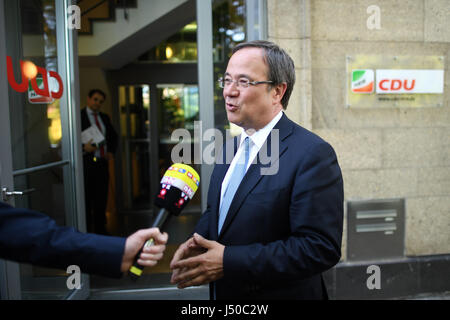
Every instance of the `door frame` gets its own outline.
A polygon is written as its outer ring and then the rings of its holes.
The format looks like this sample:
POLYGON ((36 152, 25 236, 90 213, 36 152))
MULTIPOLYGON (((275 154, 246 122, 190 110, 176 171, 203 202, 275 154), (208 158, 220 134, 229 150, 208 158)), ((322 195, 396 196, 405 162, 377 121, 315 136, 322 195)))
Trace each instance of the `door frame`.
MULTIPOLYGON (((0 299, 20 299, 21 294, 20 289, 20 285, 19 264, 17 263, 0 259, 0 299)), ((0 77, 0 92, 3 92, 0 96, 0 137, 8 137, 8 139, 0 139, 0 150, 12 150, 11 145, 11 141, 9 138, 11 134, 10 129, 9 102, 9 86, 8 81, 4 73, 0 77)), ((0 185, 6 187, 11 190, 13 190, 13 177, 11 173, 13 168, 11 156, 4 156, 6 153, 2 151, 0 161, 0 185)), ((0 0, 0 21, 4 23, 0 23, 0 62, 3 64, 6 60, 7 53, 6 52, 6 33, 4 5, 4 0, 0 0)))

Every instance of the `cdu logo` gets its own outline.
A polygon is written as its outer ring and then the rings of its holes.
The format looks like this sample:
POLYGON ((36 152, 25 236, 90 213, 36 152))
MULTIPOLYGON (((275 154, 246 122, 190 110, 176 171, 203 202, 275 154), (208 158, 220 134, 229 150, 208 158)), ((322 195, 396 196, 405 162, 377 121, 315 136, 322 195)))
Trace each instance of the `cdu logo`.
MULTIPOLYGON (((58 99, 63 95, 63 85, 62 80, 58 73, 54 71, 48 71, 44 68, 35 65, 29 61, 24 61, 20 60, 21 68, 21 83, 17 82, 14 76, 13 66, 11 57, 7 55, 7 75, 10 86, 16 91, 21 93, 27 91, 29 84, 37 97, 49 98, 47 100, 58 99), (51 82, 49 87, 49 78, 51 82)), ((43 101, 49 102, 44 99, 43 101)))
POLYGON ((374 71, 370 69, 366 69, 362 70, 360 69, 356 69, 358 70, 352 70, 351 87, 352 92, 355 93, 372 93, 374 90, 374 83, 375 79, 374 75, 374 71))

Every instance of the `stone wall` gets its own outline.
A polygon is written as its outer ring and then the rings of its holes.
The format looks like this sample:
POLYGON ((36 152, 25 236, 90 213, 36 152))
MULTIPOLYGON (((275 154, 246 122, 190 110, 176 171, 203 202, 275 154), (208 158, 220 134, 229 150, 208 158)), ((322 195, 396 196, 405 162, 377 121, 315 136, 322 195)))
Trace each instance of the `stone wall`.
MULTIPOLYGON (((379 199, 404 198, 406 205, 405 255, 412 256, 450 253, 450 73, 448 69, 450 54, 450 0, 408 0, 402 1, 374 0, 268 0, 268 38, 287 50, 295 61, 297 80, 287 112, 290 118, 321 136, 333 146, 338 156, 344 179, 345 201, 379 199), (445 73, 444 102, 443 107, 364 109, 346 108, 346 56, 356 54, 393 55, 444 56, 445 73), (380 7, 381 29, 369 30, 366 22, 370 15, 366 10, 371 4, 380 7)), ((342 253, 346 260, 346 227, 344 233, 342 253)))

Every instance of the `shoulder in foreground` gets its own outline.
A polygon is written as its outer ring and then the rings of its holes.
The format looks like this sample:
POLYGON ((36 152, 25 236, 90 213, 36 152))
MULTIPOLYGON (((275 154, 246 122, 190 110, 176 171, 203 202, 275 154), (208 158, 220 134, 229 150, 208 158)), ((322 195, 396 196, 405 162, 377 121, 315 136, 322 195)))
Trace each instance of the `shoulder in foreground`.
POLYGON ((329 145, 330 144, 317 134, 307 129, 296 123, 288 118, 287 119, 292 127, 292 138, 296 140, 299 144, 301 143, 305 145, 307 145, 324 144, 324 143, 329 145))

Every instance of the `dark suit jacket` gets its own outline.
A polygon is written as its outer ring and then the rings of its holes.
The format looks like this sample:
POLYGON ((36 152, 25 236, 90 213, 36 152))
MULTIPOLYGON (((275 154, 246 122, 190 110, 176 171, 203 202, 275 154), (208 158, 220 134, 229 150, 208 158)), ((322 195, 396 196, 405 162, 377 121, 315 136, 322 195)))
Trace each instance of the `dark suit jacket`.
POLYGON ((122 274, 120 270, 125 246, 125 238, 101 236, 101 235, 81 233, 70 227, 57 226, 54 220, 43 214, 31 210, 14 208, 0 201, 0 258, 14 261, 67 270, 68 265, 78 265, 83 273, 96 274, 111 277, 120 277, 122 274))
MULTIPOLYGON (((221 185, 229 166, 225 160, 227 147, 222 154, 224 164, 216 164, 212 174, 208 194, 207 209, 197 224, 195 231, 208 239, 215 240, 226 246, 223 259, 224 277, 215 282, 216 299, 321 299, 328 298, 323 286, 321 273, 335 265, 340 260, 343 219, 343 181, 340 168, 333 148, 319 137, 296 124, 283 115, 274 128, 279 130, 279 169, 276 175, 261 175, 261 168, 266 167, 259 161, 250 166, 233 200, 220 234, 218 235, 218 214, 220 201, 221 185)), ((271 150, 273 130, 266 141, 267 150, 271 150)), ((235 138, 231 149, 235 153, 238 140, 235 138)))
MULTIPOLYGON (((117 149, 118 140, 118 136, 114 128, 111 123, 110 117, 106 114, 102 112, 98 112, 105 127, 106 132, 105 136, 107 149, 108 152, 115 153, 117 149)), ((88 117, 86 108, 81 110, 81 121, 82 131, 90 127, 91 125, 88 117)), ((90 155, 88 154, 83 155, 93 157, 93 154, 90 155)))

